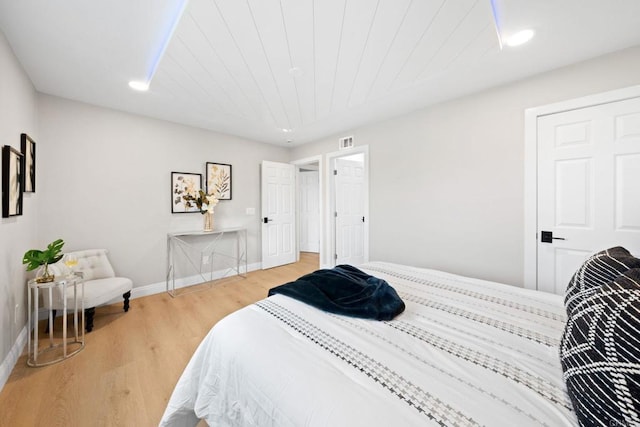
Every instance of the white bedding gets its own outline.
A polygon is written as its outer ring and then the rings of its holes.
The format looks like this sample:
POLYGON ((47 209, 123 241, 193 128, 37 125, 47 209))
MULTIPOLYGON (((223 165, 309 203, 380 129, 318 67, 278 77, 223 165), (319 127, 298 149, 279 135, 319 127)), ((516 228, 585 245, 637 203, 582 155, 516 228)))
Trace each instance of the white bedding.
POLYGON ((359 267, 367 273, 386 280, 394 287, 407 306, 405 312, 389 322, 358 319, 330 314, 281 295, 276 295, 233 313, 215 325, 196 351, 176 386, 161 422, 162 426, 194 426, 201 417, 211 426, 417 426, 435 425, 458 426, 551 426, 578 425, 561 376, 558 347, 566 315, 560 296, 429 270, 372 261, 359 267))

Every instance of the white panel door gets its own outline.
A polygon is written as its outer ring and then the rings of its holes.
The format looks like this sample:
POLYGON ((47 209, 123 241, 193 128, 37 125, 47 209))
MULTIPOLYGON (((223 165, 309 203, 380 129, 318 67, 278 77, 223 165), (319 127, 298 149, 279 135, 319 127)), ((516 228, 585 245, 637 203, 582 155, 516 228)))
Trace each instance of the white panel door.
POLYGON ((355 265, 364 263, 364 163, 360 161, 338 159, 336 160, 335 193, 335 220, 336 264, 348 264, 355 265))
POLYGON ((623 246, 636 256, 640 255, 640 97, 538 117, 538 215, 537 286, 539 290, 560 294, 565 294, 567 284, 574 272, 590 254, 614 246, 623 246))
POLYGON ((299 201, 300 224, 299 251, 319 253, 320 237, 319 226, 320 222, 319 195, 319 171, 300 171, 299 176, 299 201))
POLYGON ((294 262, 296 261, 295 242, 295 211, 294 207, 295 169, 291 164, 263 161, 261 167, 261 175, 262 219, 262 268, 264 269, 294 262))

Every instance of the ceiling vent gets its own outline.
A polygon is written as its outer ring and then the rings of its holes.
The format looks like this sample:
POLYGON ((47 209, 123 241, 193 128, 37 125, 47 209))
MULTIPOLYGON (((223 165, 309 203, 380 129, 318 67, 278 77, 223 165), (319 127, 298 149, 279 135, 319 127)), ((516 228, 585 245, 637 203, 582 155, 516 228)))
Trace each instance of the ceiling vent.
POLYGON ((346 137, 340 138, 339 143, 339 150, 353 148, 354 146, 354 140, 353 136, 350 136, 346 137))

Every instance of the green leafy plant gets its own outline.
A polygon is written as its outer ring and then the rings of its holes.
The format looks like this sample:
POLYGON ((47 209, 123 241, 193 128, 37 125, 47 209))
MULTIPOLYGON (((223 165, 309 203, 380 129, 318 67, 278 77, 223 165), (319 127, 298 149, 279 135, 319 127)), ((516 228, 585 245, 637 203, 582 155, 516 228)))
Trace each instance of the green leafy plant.
POLYGON ((22 263, 27 265, 27 271, 31 271, 41 266, 45 267, 42 278, 47 279, 53 278, 53 276, 49 275, 48 269, 48 265, 55 263, 60 260, 63 256, 61 252, 64 242, 62 239, 58 239, 48 244, 45 250, 32 249, 25 252, 22 263))

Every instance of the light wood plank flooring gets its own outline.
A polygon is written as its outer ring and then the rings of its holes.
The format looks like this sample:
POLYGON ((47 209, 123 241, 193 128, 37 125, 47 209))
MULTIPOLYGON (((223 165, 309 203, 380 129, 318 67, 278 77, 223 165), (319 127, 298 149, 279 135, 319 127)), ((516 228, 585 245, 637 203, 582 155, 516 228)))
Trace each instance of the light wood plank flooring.
POLYGON ((223 279, 197 292, 186 293, 174 298, 164 293, 132 300, 130 312, 124 313, 120 304, 97 308, 93 331, 85 336, 87 346, 80 353, 63 362, 45 367, 33 368, 26 367, 26 353, 22 355, 0 394, 0 426, 157 426, 176 382, 197 346, 213 325, 227 314, 266 297, 268 289, 299 277, 318 268, 318 254, 302 253, 300 262, 267 270, 251 272, 246 279, 236 278, 223 279))

